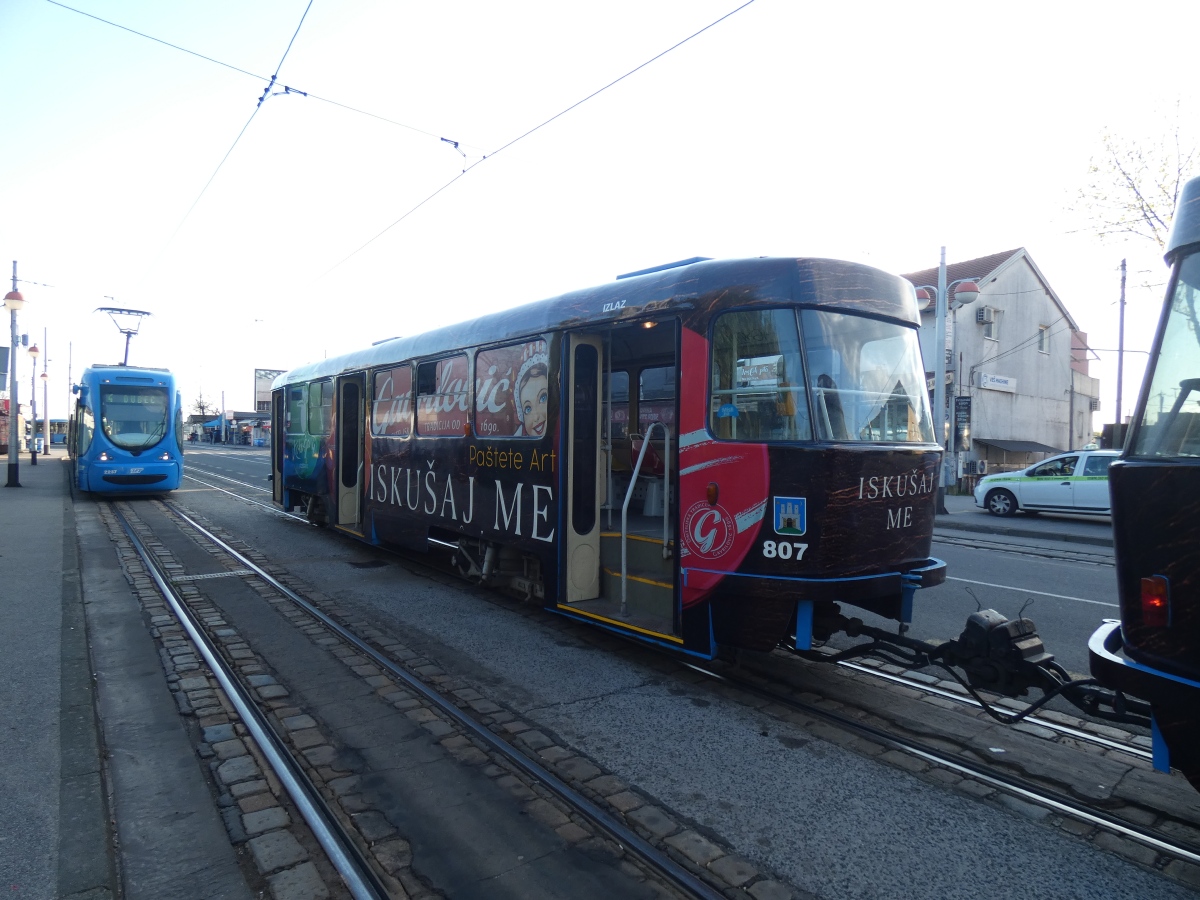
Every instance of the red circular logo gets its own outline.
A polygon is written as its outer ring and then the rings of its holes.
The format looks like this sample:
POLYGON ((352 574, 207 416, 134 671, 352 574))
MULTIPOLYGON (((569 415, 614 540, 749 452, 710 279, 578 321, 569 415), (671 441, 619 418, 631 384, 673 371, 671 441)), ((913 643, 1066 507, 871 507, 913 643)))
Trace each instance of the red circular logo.
POLYGON ((684 541, 691 553, 703 559, 717 559, 725 555, 733 545, 736 534, 736 524, 733 518, 725 508, 719 505, 714 506, 702 501, 694 504, 684 516, 683 535, 684 541))

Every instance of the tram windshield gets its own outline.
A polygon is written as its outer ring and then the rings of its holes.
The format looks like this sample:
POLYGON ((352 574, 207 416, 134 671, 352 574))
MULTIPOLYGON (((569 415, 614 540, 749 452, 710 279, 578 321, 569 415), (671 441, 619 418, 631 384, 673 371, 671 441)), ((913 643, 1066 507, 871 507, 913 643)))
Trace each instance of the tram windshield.
POLYGON ((916 331, 898 324, 846 314, 816 310, 800 311, 776 309, 732 312, 719 316, 713 330, 710 428, 718 438, 749 441, 793 441, 820 440, 889 443, 935 443, 916 331))
POLYGON ((1200 457, 1200 319, 1197 308, 1200 297, 1200 252, 1194 252, 1182 260, 1174 291, 1170 298, 1160 346, 1150 362, 1153 367, 1145 402, 1130 455, 1141 457, 1200 457))
POLYGON ((138 450, 152 446, 161 440, 167 427, 169 406, 168 393, 165 388, 109 385, 102 385, 100 389, 100 415, 103 432, 115 446, 128 450, 138 450))

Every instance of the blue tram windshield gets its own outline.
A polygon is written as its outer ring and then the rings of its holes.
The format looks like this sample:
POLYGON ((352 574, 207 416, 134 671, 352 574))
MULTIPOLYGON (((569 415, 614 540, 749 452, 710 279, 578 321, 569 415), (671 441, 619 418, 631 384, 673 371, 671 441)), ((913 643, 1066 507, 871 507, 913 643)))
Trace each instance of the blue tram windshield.
POLYGON ((110 385, 100 385, 100 417, 104 434, 117 447, 129 450, 138 450, 152 446, 160 441, 165 434, 168 422, 169 403, 167 389, 160 387, 145 387, 110 385))
POLYGON ((916 330, 899 324, 847 314, 805 309, 800 316, 817 437, 827 440, 896 443, 935 443, 928 403, 924 372, 916 330))

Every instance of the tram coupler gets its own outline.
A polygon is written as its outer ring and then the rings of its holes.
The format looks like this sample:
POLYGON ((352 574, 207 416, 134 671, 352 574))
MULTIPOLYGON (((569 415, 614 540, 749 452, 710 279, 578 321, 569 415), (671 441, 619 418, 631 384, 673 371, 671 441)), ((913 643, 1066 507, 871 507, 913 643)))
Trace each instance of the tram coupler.
POLYGON ((1045 688, 1049 676, 1048 668, 1054 658, 1045 648, 1033 621, 1023 617, 1011 621, 995 610, 988 609, 971 614, 960 637, 940 646, 938 656, 946 665, 960 668, 964 671, 971 686, 1011 697, 1023 696, 1032 687, 1045 688))

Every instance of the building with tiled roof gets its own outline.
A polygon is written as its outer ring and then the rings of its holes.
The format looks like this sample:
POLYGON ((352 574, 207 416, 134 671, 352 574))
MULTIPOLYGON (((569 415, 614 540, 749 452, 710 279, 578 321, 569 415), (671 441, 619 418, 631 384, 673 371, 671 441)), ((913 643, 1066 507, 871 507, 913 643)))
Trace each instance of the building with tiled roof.
MULTIPOLYGON (((1086 337, 1024 247, 989 255, 946 265, 946 284, 967 278, 976 282, 981 290, 976 302, 947 312, 945 363, 947 419, 953 423, 956 400, 961 416, 969 404, 967 428, 951 429, 961 470, 969 475, 986 465, 988 471, 1021 467, 1054 452, 1076 449, 1093 442, 1092 413, 1099 409, 1099 381, 1088 375, 1086 337)), ((922 313, 921 342, 931 393, 937 368, 935 306, 932 302, 922 313)), ((939 270, 935 267, 904 275, 915 287, 931 286, 935 296, 939 270)))

